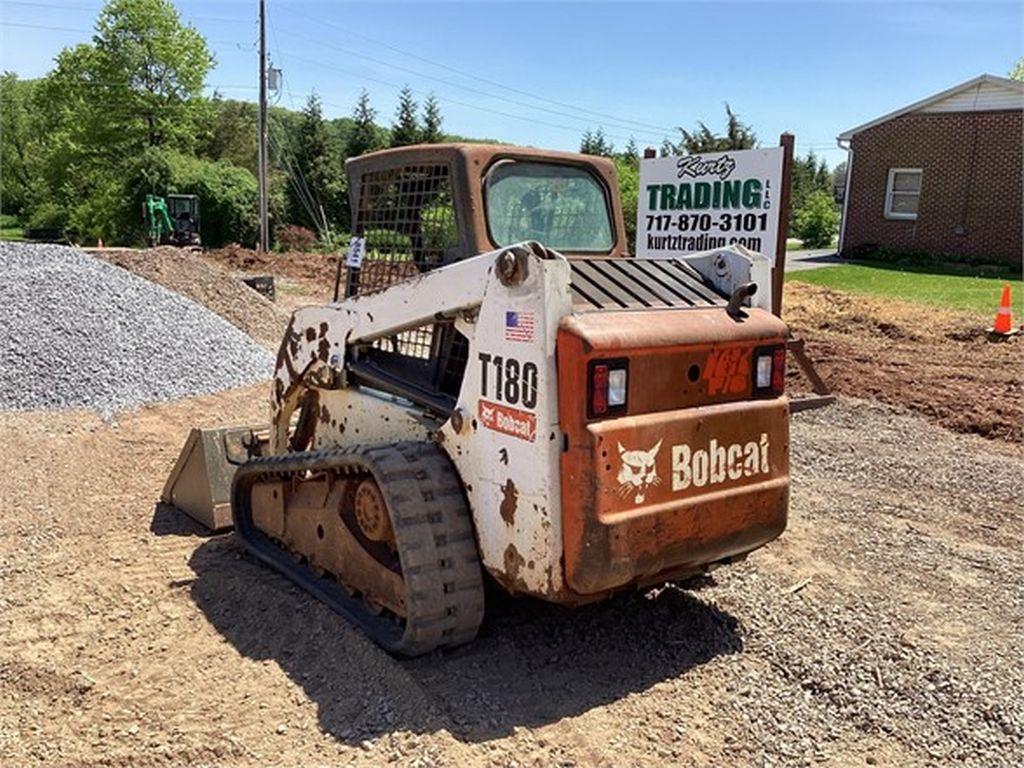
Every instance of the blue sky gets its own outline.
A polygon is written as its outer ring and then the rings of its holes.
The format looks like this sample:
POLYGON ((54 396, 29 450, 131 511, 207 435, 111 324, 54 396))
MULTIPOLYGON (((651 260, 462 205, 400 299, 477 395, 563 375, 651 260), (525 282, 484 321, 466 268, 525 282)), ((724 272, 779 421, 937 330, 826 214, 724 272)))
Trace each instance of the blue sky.
MULTIPOLYGON (((782 130, 795 132, 799 154, 812 148, 832 165, 844 158, 834 141, 837 133, 983 72, 1004 75, 1024 50, 1023 4, 885 2, 837 3, 475 3, 301 2, 269 0, 269 44, 274 63, 285 71, 281 105, 299 107, 313 88, 320 94, 329 117, 348 113, 363 86, 385 122, 393 115, 398 87, 408 82, 420 98, 432 90, 440 98, 447 131, 558 149, 575 149, 584 129, 602 127, 620 148, 632 134, 640 146, 655 145, 676 126, 693 126, 698 119, 721 129, 726 101, 755 129, 764 144, 773 144, 782 130)), ((0 1, 0 67, 30 78, 44 74, 61 48, 88 39, 100 2, 89 0, 41 0, 37 2, 0 1)), ((209 40, 218 62, 208 81, 229 97, 255 98, 256 1, 202 2, 179 0, 177 7, 209 40)))

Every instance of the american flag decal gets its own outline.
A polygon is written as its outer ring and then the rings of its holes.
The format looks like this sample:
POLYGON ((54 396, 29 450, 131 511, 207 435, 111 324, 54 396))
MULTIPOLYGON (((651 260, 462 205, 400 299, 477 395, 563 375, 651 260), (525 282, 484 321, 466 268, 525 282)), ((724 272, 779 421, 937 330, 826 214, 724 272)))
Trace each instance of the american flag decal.
POLYGON ((507 311, 505 314, 505 340, 519 342, 532 342, 534 339, 534 313, 530 312, 523 312, 507 311))

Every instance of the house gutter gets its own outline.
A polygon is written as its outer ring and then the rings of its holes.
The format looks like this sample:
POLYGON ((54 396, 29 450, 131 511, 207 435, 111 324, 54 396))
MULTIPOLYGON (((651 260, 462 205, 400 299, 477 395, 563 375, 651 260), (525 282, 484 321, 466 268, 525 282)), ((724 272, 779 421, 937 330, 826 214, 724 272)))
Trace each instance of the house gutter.
POLYGON ((837 250, 840 255, 843 253, 845 242, 845 235, 852 177, 854 154, 852 146, 852 136, 849 140, 837 137, 837 144, 840 149, 845 149, 847 153, 847 167, 846 176, 844 184, 844 196, 840 231, 837 250))

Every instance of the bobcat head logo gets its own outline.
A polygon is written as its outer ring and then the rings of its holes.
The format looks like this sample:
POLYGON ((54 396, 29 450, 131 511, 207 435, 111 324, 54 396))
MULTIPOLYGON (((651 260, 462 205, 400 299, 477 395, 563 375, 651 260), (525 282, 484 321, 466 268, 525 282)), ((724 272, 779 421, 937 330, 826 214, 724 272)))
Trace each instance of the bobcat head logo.
POLYGON ((618 494, 624 498, 630 494, 634 494, 634 503, 639 504, 644 503, 646 490, 653 486, 659 485, 661 481, 657 473, 655 460, 662 443, 660 439, 650 450, 626 450, 621 443, 617 443, 622 464, 617 477, 619 483, 618 494))

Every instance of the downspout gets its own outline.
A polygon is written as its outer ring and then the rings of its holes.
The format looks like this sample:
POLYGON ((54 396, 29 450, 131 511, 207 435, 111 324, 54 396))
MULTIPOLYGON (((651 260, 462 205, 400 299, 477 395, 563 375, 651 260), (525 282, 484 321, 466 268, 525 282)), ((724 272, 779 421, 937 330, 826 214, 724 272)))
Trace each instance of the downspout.
POLYGON ((841 225, 837 250, 840 255, 843 253, 845 241, 845 234, 852 176, 854 154, 852 146, 852 140, 837 138, 837 144, 839 148, 847 150, 847 165, 846 176, 844 184, 844 192, 841 225), (846 144, 844 147, 844 140, 846 144))

